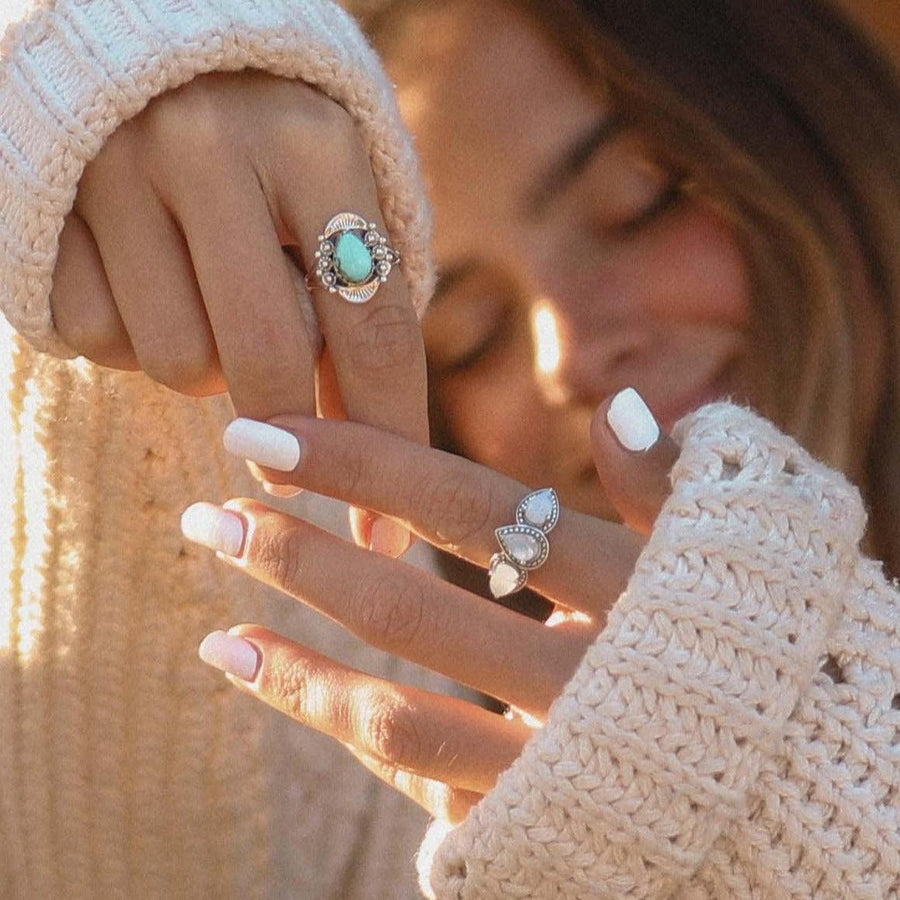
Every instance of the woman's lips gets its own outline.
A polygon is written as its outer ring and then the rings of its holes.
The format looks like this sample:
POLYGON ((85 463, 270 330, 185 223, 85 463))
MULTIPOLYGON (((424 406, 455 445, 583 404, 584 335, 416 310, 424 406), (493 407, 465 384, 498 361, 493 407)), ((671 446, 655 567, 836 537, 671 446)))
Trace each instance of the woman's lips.
POLYGON ((674 426, 682 417, 706 404, 723 399, 732 393, 732 374, 735 367, 735 360, 730 360, 716 372, 713 377, 699 386, 673 399, 655 403, 648 399, 648 404, 663 430, 670 434, 674 426))

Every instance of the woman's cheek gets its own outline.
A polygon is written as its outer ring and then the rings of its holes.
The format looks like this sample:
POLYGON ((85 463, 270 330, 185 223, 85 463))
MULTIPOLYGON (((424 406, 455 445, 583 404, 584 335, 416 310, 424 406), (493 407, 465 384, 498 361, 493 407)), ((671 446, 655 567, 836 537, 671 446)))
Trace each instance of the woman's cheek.
POLYGON ((710 203, 689 199, 634 244, 636 264, 639 260, 645 296, 653 302, 661 316, 692 322, 746 327, 751 317, 752 290, 748 264, 733 226, 710 203))
POLYGON ((449 377, 441 390, 444 411, 454 440, 470 458, 524 481, 541 470, 549 430, 546 413, 541 404, 533 377, 523 375, 520 366, 493 374, 489 369, 478 373, 465 373, 449 377))

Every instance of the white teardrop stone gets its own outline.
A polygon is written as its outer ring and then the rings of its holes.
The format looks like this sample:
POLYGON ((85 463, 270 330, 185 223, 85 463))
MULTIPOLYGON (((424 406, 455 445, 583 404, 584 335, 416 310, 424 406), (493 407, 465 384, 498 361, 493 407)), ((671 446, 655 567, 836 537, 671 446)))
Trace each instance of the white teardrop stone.
POLYGON ((523 512, 524 519, 530 524, 541 529, 548 522, 551 517, 553 510, 553 503, 552 496, 549 491, 542 491, 534 495, 529 499, 523 512))
POLYGON ((503 545, 509 556, 516 562, 526 565, 539 556, 541 548, 536 538, 528 534, 513 534, 504 534, 501 539, 503 545))
POLYGON ((518 571, 508 563, 501 561, 492 570, 489 583, 491 592, 494 597, 500 597, 508 595, 518 588, 520 575, 518 571))

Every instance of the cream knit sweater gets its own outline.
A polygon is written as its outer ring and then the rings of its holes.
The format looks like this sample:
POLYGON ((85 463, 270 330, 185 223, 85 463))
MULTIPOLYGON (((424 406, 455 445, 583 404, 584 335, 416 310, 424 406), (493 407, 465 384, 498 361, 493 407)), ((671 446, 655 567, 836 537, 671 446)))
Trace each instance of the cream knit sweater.
MULTIPOLYGON (((39 354, 8 333, 0 358, 3 497, 9 500, 0 541, 4 587, 0 600, 0 891, 8 897, 401 897, 408 893, 409 837, 423 821, 326 741, 253 704, 194 661, 196 643, 209 628, 245 619, 265 622, 365 668, 405 679, 400 663, 381 659, 321 620, 241 579, 182 542, 175 523, 187 502, 249 492, 245 471, 218 451, 227 405, 179 398, 139 376, 123 376, 39 354)), ((900 897, 900 633, 897 592, 857 550, 865 519, 856 492, 765 422, 732 406, 716 405, 683 422, 673 491, 626 592, 542 729, 491 794, 453 832, 434 826, 419 857, 423 888, 441 898, 542 897, 900 897)), ((64 0, 5 34, 0 69, 0 200, 2 211, 1 301, 11 322, 36 345, 66 354, 52 330, 47 304, 57 236, 84 165, 112 130, 153 96, 203 70, 253 65, 318 84, 352 110, 368 140, 392 239, 406 254, 412 291, 422 304, 429 290, 426 215, 411 153, 378 65, 348 20, 325 0, 64 0)))
POLYGON ((560 897, 583 898, 900 898, 900 594, 857 549, 866 521, 857 492, 764 420, 728 404, 713 404, 678 424, 681 456, 672 473, 673 488, 624 594, 540 731, 494 789, 455 832, 433 834, 420 856, 420 870, 439 898, 560 897))

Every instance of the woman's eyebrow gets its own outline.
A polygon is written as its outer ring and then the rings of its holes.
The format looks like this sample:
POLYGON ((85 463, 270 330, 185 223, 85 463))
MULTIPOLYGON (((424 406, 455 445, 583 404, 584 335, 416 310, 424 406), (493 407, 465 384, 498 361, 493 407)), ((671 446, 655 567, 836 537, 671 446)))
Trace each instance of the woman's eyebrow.
POLYGON ((526 214, 531 217, 538 217, 557 194, 575 179, 590 161, 596 152, 618 135, 625 127, 623 118, 614 112, 606 116, 588 131, 578 137, 539 179, 534 189, 528 192, 525 207, 526 214))
MULTIPOLYGON (((562 191, 588 164, 596 152, 622 132, 625 127, 624 119, 615 112, 610 112, 597 122, 586 132, 578 136, 573 142, 539 179, 535 188, 528 193, 524 211, 530 218, 539 216, 556 195, 562 191)), ((477 266, 472 260, 463 260, 439 271, 436 286, 429 305, 434 308, 453 288, 468 277, 477 266)))

